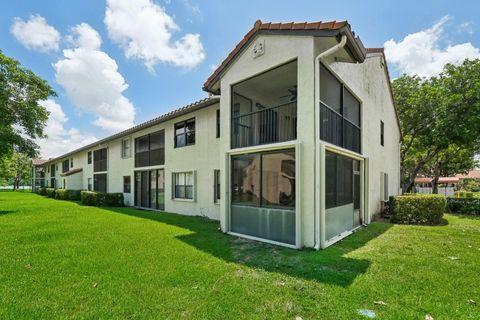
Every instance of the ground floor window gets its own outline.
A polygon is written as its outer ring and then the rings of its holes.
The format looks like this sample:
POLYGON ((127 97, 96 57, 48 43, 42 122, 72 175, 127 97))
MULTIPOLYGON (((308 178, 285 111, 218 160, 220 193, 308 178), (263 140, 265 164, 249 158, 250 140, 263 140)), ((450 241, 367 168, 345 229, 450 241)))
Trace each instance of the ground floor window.
POLYGON ((194 172, 181 172, 179 173, 173 173, 174 187, 174 198, 179 199, 193 199, 194 183, 194 172))
POLYGON ((295 244, 295 202, 296 198, 295 189, 296 184, 295 155, 294 149, 232 156, 231 163, 232 170, 231 185, 232 202, 231 217, 231 231, 274 241, 290 244, 295 244))
POLYGON ((325 207, 326 211, 325 216, 325 239, 328 240, 340 235, 344 232, 350 231, 361 224, 361 188, 360 161, 354 159, 346 156, 327 151, 325 157, 325 207))
POLYGON ((164 169, 154 169, 156 170, 135 171, 135 206, 154 209, 159 210, 165 210, 164 203, 164 193, 165 184, 164 175, 164 169))
POLYGON ((218 203, 218 202, 220 199, 220 170, 216 169, 214 171, 214 203, 218 203))
POLYGON ((126 193, 130 193, 131 191, 131 177, 129 176, 124 176, 123 179, 123 192, 126 193))
POLYGON ((94 190, 94 191, 99 192, 107 192, 107 174, 105 173, 103 174, 94 174, 93 178, 94 182, 93 184, 94 190))
POLYGON ((92 186, 93 188, 92 183, 92 178, 88 178, 87 181, 87 185, 88 191, 92 191, 92 186))

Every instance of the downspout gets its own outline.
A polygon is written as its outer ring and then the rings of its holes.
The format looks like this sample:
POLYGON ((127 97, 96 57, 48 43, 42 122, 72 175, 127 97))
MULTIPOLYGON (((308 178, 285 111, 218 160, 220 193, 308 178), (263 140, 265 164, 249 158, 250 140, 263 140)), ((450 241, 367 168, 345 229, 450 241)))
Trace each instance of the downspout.
MULTIPOLYGON (((316 56, 314 63, 315 70, 314 75, 314 89, 315 94, 314 101, 315 105, 314 109, 315 119, 315 124, 318 121, 316 112, 318 104, 320 100, 320 90, 319 86, 320 80, 320 61, 330 55, 336 52, 344 47, 347 41, 347 35, 342 35, 340 42, 328 49, 322 52, 316 56)), ((315 199, 316 201, 314 217, 314 248, 317 250, 325 247, 325 212, 324 208, 320 208, 319 198, 317 196, 319 191, 316 187, 316 191, 315 199), (320 239, 319 239, 317 227, 320 229, 320 239), (319 222, 317 217, 319 214, 319 222)), ((315 138, 315 166, 316 170, 315 179, 316 180, 320 166, 316 163, 321 159, 318 159, 317 155, 319 151, 317 138, 315 138)), ((315 132, 315 137, 317 137, 319 128, 314 128, 315 132)), ((314 185, 317 187, 317 180, 314 185)), ((323 177, 319 178, 323 180, 323 177)))

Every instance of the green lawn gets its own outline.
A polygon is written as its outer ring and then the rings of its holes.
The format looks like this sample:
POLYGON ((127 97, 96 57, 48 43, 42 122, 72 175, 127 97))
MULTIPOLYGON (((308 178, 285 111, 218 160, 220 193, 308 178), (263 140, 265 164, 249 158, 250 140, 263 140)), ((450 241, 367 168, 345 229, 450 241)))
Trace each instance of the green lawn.
POLYGON ((225 235, 218 231, 219 223, 201 218, 128 209, 83 207, 76 203, 49 199, 26 192, 0 192, 0 319, 105 318, 128 319, 294 319, 298 316, 304 319, 366 319, 357 314, 359 308, 375 310, 378 319, 424 319, 427 313, 435 319, 480 319, 480 219, 446 215, 447 224, 435 227, 405 226, 376 222, 326 250, 316 252, 312 250, 295 251, 244 240, 225 235), (379 300, 388 305, 373 304, 379 300), (477 305, 468 303, 469 299, 476 301, 477 305))

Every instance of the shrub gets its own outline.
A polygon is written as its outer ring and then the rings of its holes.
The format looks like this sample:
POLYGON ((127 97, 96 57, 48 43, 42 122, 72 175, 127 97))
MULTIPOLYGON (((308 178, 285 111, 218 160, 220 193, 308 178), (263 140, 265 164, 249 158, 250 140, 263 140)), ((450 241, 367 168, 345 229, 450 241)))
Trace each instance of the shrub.
POLYGON ((46 187, 42 187, 38 189, 37 193, 40 195, 46 195, 46 187))
POLYGON ((68 200, 67 194, 67 190, 65 189, 57 189, 55 192, 54 198, 58 200, 68 200))
POLYGON ((447 206, 448 212, 453 213, 467 214, 478 215, 480 216, 480 198, 458 198, 448 197, 447 200, 447 206))
POLYGON ((81 203, 85 205, 92 206, 115 206, 119 207, 124 205, 123 193, 106 193, 87 191, 81 191, 81 203))
POLYGON ((394 197, 393 206, 393 212, 391 220, 392 222, 406 224, 421 224, 432 225, 440 223, 446 208, 446 200, 445 196, 436 194, 424 194, 426 195, 406 196, 398 196, 394 197))
POLYGON ((124 200, 123 193, 106 193, 105 196, 105 206, 118 207, 124 206, 124 200))
POLYGON ((81 198, 81 190, 66 190, 67 192, 67 196, 68 200, 80 200, 81 198))
POLYGON ((55 189, 53 188, 45 188, 45 194, 47 197, 54 198, 55 196, 55 189))

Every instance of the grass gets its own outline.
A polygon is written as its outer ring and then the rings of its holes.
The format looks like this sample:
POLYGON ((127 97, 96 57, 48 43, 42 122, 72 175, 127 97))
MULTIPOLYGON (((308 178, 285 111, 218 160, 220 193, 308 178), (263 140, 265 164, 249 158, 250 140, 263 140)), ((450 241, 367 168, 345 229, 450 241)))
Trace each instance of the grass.
POLYGON ((298 251, 248 241, 225 235, 218 231, 218 223, 201 218, 143 211, 126 208, 99 208, 85 207, 73 202, 54 200, 26 192, 0 192, 0 319, 105 318, 128 319, 294 319, 298 316, 304 319, 362 319, 357 309, 375 310, 378 319, 424 319, 427 313, 437 319, 478 319, 480 315, 480 219, 446 215, 447 225, 432 227, 395 225, 376 221, 339 243, 323 251, 304 250, 298 251), (468 303, 469 299, 477 301, 477 305, 468 303), (379 300, 388 305, 373 304, 379 300))

